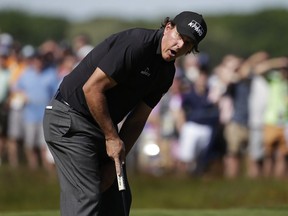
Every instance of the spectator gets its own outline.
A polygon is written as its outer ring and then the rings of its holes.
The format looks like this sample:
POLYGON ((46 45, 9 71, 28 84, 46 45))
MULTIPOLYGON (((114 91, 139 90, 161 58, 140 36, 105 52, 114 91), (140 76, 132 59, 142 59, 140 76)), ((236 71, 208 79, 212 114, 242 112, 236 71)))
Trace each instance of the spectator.
MULTIPOLYGON (((8 103, 9 85, 8 87, 10 72, 7 65, 7 61, 8 55, 7 50, 3 49, 5 48, 0 48, 0 166, 1 164, 2 158, 4 155, 4 149, 6 145, 7 126, 8 108, 8 103)), ((9 153, 9 148, 8 151, 8 159, 10 163, 11 161, 11 156, 9 153)))
MULTIPOLYGON (((264 153, 263 140, 263 134, 264 114, 267 102, 268 86, 263 74, 256 71, 257 65, 252 69, 254 72, 254 76, 252 77, 251 84, 250 94, 248 100, 248 111, 249 115, 248 120, 249 131, 248 146, 247 151, 248 149, 247 166, 247 176, 250 178, 256 178, 262 176, 262 170, 261 163, 263 160, 264 153)), ((268 56, 267 52, 260 52, 258 56, 259 56, 260 60, 258 65, 263 65, 268 56)))
MULTIPOLYGON (((265 52, 260 52, 255 56, 259 59, 258 64, 255 65, 252 70, 253 74, 250 93, 248 103, 249 118, 248 122, 249 128, 248 155, 248 167, 247 165, 248 176, 253 178, 258 177, 262 175, 261 163, 264 159, 265 142, 267 142, 265 124, 265 117, 267 109, 271 106, 269 105, 274 98, 270 99, 269 95, 269 85, 265 78, 268 72, 269 76, 269 71, 275 68, 280 68, 284 66, 288 63, 286 58, 274 58, 268 59, 268 54, 265 52)), ((282 93, 278 91, 276 98, 281 97, 282 93)), ((282 158, 284 166, 285 164, 285 159, 282 158)), ((285 101, 285 97, 283 94, 283 101, 285 101)))
POLYGON ((194 82, 192 84, 191 90, 184 94, 182 98, 182 105, 180 117, 180 125, 181 125, 179 141, 180 146, 179 153, 179 159, 182 165, 181 168, 182 172, 187 173, 191 173, 196 172, 202 170, 201 163, 204 156, 208 148, 212 135, 213 127, 218 120, 218 116, 216 106, 208 98, 209 89, 208 88, 208 72, 199 67, 198 71, 197 69, 198 73, 194 78, 194 82))
MULTIPOLYGON (((257 52, 252 55, 246 60, 243 62, 235 75, 235 82, 230 85, 228 90, 228 94, 232 98, 233 104, 233 115, 231 119, 225 126, 224 135, 227 142, 227 153, 225 157, 224 163, 225 167, 225 173, 226 177, 231 178, 235 178, 239 173, 240 161, 240 157, 248 144, 249 138, 249 129, 248 125, 249 119, 249 99, 252 79, 254 74, 259 74, 263 73, 267 71, 269 67, 268 66, 272 66, 269 61, 264 64, 263 61, 268 55, 264 52, 257 52)), ((250 162, 252 161, 250 158, 250 162)))
POLYGON ((179 143, 179 125, 178 116, 181 109, 182 99, 182 94, 186 86, 183 83, 183 75, 180 70, 180 69, 176 67, 176 74, 172 85, 168 92, 162 99, 159 104, 160 108, 160 130, 161 142, 164 149, 165 158, 165 162, 167 170, 173 170, 178 171, 179 163, 178 165, 179 143))
POLYGON ((29 59, 34 52, 34 48, 30 45, 25 45, 22 49, 20 43, 15 43, 11 51, 9 58, 9 67, 11 71, 11 74, 9 82, 9 88, 10 92, 9 101, 8 129, 8 134, 7 145, 10 150, 11 158, 11 165, 16 168, 19 164, 19 151, 20 143, 23 139, 23 118, 24 97, 21 92, 16 91, 16 84, 19 78, 25 69, 29 61, 29 59))
MULTIPOLYGON (((288 149, 287 144, 285 138, 285 127, 288 120, 288 115, 287 117, 288 109, 287 97, 288 87, 288 82, 284 73, 287 73, 287 69, 277 69, 279 70, 274 70, 268 74, 268 86, 269 91, 268 96, 268 101, 265 113, 264 132, 264 143, 265 151, 264 168, 265 176, 275 177, 278 178, 282 178, 286 176, 286 167, 287 169, 286 160, 288 149)), ((288 62, 286 58, 286 67, 288 66, 288 62)))
POLYGON ((210 145, 207 157, 208 157, 213 172, 216 171, 222 174, 223 168, 223 158, 226 152, 226 147, 227 143, 224 137, 224 130, 226 123, 230 121, 233 111, 233 107, 232 103, 231 98, 226 96, 225 94, 230 83, 232 82, 234 73, 242 62, 242 59, 237 56, 230 54, 224 56, 220 64, 213 69, 213 72, 209 79, 209 89, 210 89, 208 97, 210 101, 211 101, 217 105, 219 113, 219 118, 218 122, 215 126, 213 135, 213 140, 210 145))
POLYGON ((41 55, 45 56, 45 63, 44 61, 45 68, 48 64, 49 66, 53 66, 55 67, 59 60, 62 59, 63 55, 64 55, 63 50, 63 49, 56 41, 49 39, 47 40, 46 40, 39 46, 38 50, 41 55))
POLYGON ((44 139, 42 123, 45 107, 49 102, 56 90, 58 86, 58 81, 55 69, 51 68, 44 68, 45 56, 35 53, 31 60, 30 64, 23 73, 19 79, 17 85, 17 91, 22 93, 25 98, 25 103, 23 116, 24 128, 24 147, 27 161, 30 169, 37 169, 42 161, 44 167, 48 169, 51 168, 47 160, 47 148, 46 143, 44 139), (40 152, 41 162, 38 161, 38 155, 37 150, 41 151, 40 152))
POLYGON ((91 44, 91 42, 90 37, 86 34, 82 33, 74 37, 73 41, 73 45, 74 51, 77 57, 78 61, 80 61, 94 48, 91 44))
POLYGON ((77 59, 75 55, 70 54, 62 57, 62 59, 58 62, 57 69, 57 73, 59 81, 59 85, 61 83, 62 79, 72 71, 75 66, 77 62, 77 59))

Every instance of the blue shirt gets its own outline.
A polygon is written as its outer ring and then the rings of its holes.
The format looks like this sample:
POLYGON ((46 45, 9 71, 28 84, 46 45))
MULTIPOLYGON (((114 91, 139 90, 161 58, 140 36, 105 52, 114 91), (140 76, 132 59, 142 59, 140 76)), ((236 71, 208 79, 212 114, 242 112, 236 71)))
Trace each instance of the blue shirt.
POLYGON ((55 93, 57 89, 58 85, 58 80, 55 68, 48 68, 38 73, 33 67, 28 67, 23 73, 19 79, 16 88, 21 91, 26 95, 27 99, 24 109, 24 121, 27 122, 34 123, 41 122, 43 119, 45 107, 49 102, 55 93))

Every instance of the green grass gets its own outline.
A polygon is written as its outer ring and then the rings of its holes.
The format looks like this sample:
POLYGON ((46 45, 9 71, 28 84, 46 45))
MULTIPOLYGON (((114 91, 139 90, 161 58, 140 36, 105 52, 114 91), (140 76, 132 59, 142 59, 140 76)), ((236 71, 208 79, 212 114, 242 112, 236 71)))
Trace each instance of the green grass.
MULTIPOLYGON (((287 216, 288 210, 278 209, 242 209, 236 209, 214 210, 178 210, 146 209, 132 209, 130 216, 244 216, 242 215, 249 216, 287 216)), ((25 212, 21 213, 17 212, 13 213, 0 213, 0 216, 58 216, 60 215, 58 211, 38 211, 34 212, 25 212)))
POLYGON ((131 179, 134 197, 133 204, 134 208, 150 208, 191 209, 205 209, 210 208, 214 209, 229 208, 259 208, 268 207, 270 208, 288 206, 288 187, 287 180, 264 179, 252 180, 242 178, 232 181, 220 179, 199 179, 177 178, 171 178, 163 177, 157 178, 143 177, 136 180, 131 179))
MULTIPOLYGON (((240 215, 251 216, 280 216, 288 215, 288 187, 287 180, 265 179, 252 180, 243 178, 235 180, 225 180, 219 177, 192 178, 171 176, 154 177, 146 175, 133 175, 129 174, 129 180, 131 185, 133 198, 131 216, 188 216, 236 216, 240 215)), ((0 166, 0 216, 59 216, 59 190, 58 181, 55 173, 48 173, 42 170, 32 172, 23 167, 16 170, 11 169, 6 166, 0 166)))
POLYGON ((287 215, 287 211, 272 210, 268 209, 270 210, 265 209, 261 210, 251 209, 253 210, 245 209, 229 209, 227 210, 136 210, 131 212, 131 216, 282 216, 287 215))

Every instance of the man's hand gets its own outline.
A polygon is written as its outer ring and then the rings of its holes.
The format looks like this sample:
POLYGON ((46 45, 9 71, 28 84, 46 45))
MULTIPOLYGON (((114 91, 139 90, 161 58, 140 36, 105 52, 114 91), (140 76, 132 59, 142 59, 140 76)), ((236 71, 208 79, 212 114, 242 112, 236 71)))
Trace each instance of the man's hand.
POLYGON ((106 148, 107 154, 112 160, 107 163, 106 163, 100 168, 101 176, 101 181, 100 188, 101 192, 103 192, 107 190, 113 183, 116 177, 117 172, 117 175, 121 175, 121 164, 124 163, 125 159, 125 147, 123 141, 119 138, 117 139, 107 139, 106 142, 106 148), (115 170, 116 168, 116 172, 115 173, 115 170))
POLYGON ((114 159, 115 167, 117 175, 121 175, 121 164, 124 163, 125 159, 125 146, 123 142, 120 138, 116 138, 118 139, 106 139, 106 148, 107 154, 113 161, 114 159))

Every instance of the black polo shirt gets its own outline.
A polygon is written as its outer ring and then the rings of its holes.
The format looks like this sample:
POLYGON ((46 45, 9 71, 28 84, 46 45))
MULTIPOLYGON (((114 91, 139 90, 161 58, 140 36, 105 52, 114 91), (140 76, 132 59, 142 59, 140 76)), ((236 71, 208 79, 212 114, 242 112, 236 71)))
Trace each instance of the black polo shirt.
POLYGON ((119 123, 135 106, 138 102, 143 101, 152 108, 156 105, 172 84, 175 71, 174 62, 167 62, 163 60, 161 53, 161 42, 163 34, 163 29, 154 30, 142 29, 137 28, 128 30, 112 35, 97 46, 86 56, 70 74, 66 76, 60 86, 60 91, 63 97, 73 108, 87 117, 92 118, 88 108, 82 88, 85 83, 95 70, 98 67, 117 82, 116 86, 106 92, 108 106, 111 117, 114 123, 119 123))

